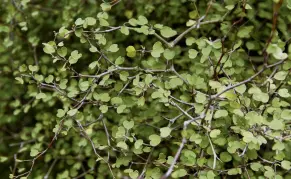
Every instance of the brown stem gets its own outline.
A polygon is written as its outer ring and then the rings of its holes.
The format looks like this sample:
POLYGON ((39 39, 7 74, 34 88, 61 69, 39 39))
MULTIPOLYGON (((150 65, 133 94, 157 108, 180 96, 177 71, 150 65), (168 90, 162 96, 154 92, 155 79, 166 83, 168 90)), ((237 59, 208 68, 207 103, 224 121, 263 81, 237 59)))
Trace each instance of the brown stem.
POLYGON ((272 26, 272 30, 270 35, 267 41, 264 50, 263 48, 264 64, 267 65, 268 61, 269 54, 267 53, 267 49, 272 40, 276 30, 277 23, 279 10, 282 5, 283 1, 284 0, 280 0, 279 2, 273 5, 273 15, 272 26))

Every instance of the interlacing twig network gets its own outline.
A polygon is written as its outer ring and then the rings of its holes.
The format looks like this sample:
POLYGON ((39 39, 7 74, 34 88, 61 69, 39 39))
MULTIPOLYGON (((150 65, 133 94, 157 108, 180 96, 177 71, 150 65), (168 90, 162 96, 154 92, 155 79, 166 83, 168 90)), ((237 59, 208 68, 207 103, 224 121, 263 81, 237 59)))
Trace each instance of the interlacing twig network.
MULTIPOLYGON (((168 97, 170 105, 177 109, 180 113, 177 117, 169 119, 169 125, 174 124, 177 119, 183 116, 189 119, 184 122, 182 127, 185 131, 192 124, 205 127, 203 121, 210 110, 213 115, 214 108, 213 104, 224 99, 223 95, 228 92, 242 85, 252 82, 257 77, 267 70, 274 68, 274 73, 279 66, 283 64, 286 60, 281 60, 272 64, 268 64, 268 59, 269 57, 266 51, 274 35, 274 31, 276 30, 277 18, 280 6, 275 8, 272 31, 270 37, 267 41, 266 45, 263 50, 264 60, 264 66, 258 71, 248 78, 242 81, 228 85, 221 91, 214 94, 206 94, 196 90, 196 93, 202 93, 206 95, 208 99, 208 102, 200 115, 193 116, 193 115, 189 113, 195 109, 194 105, 195 104, 178 99, 171 95, 168 97), (180 106, 186 106, 191 107, 188 109, 184 109, 180 106)), ((113 65, 111 68, 102 72, 98 72, 94 75, 83 74, 79 73, 70 66, 66 66, 66 68, 74 72, 72 78, 84 78, 93 79, 88 89, 83 93, 84 95, 80 100, 68 96, 65 91, 61 89, 57 83, 46 83, 44 82, 38 83, 33 75, 22 75, 25 77, 29 78, 38 84, 39 88, 52 90, 72 101, 75 105, 75 109, 79 109, 88 104, 98 105, 98 101, 90 101, 86 99, 92 89, 93 85, 97 83, 101 78, 107 75, 117 74, 123 71, 132 71, 144 74, 170 73, 181 79, 187 85, 190 83, 177 72, 173 63, 168 65, 167 69, 148 69, 137 66, 133 67, 125 67, 114 64, 105 53, 98 49, 100 56, 98 60, 104 60, 113 65)), ((188 34, 193 30, 205 25, 223 22, 231 11, 227 11, 219 20, 215 20, 203 21, 206 19, 212 4, 211 0, 204 16, 203 14, 191 27, 187 29, 170 42, 166 40, 156 32, 152 34, 169 48, 173 48, 177 44, 188 34)), ((110 162, 110 155, 109 151, 106 160, 97 152, 96 147, 90 137, 86 132, 85 128, 95 123, 100 121, 104 128, 106 134, 108 147, 113 150, 118 151, 111 144, 112 139, 106 126, 106 120, 104 120, 103 115, 100 115, 98 119, 89 124, 83 125, 77 120, 75 120, 76 126, 81 134, 89 141, 98 160, 104 161, 108 166, 114 179, 115 177, 110 162)), ((60 122, 58 129, 48 146, 44 151, 38 153, 38 155, 31 160, 32 164, 29 171, 17 176, 14 176, 15 179, 24 176, 28 177, 31 173, 37 159, 46 153, 56 140, 60 132, 63 128, 63 123, 67 117, 63 117, 60 122)), ((178 161, 182 151, 187 143, 186 137, 182 137, 179 147, 172 161, 162 179, 170 177, 178 161)), ((222 52, 217 64, 212 64, 213 70, 213 77, 215 81, 217 79, 218 71, 222 58, 226 53, 222 46, 222 52)), ((109 33, 121 29, 122 25, 117 27, 111 27, 107 30, 91 31, 82 31, 85 34, 109 33)), ((210 144, 213 154, 213 171, 216 167, 216 163, 219 158, 217 155, 208 132, 206 134, 210 144)), ((149 154, 142 172, 139 176, 139 178, 143 178, 151 157, 149 154)), ((48 178, 51 171, 58 159, 55 159, 44 178, 48 178)), ((77 27, 73 27, 64 37, 74 33, 77 27)), ((75 178, 80 178, 94 169, 91 169, 75 178)), ((240 19, 233 24, 233 27, 237 26, 243 19, 240 19)), ((149 87, 154 90, 159 88, 151 84, 149 87)), ((125 90, 130 81, 121 91, 119 95, 125 90)), ((247 145, 241 155, 242 156, 246 153, 247 145)), ((243 1, 244 3, 243 7, 245 12, 246 1, 243 1)), ((224 43, 225 37, 223 37, 221 41, 222 45, 224 43)), ((121 1, 114 1, 113 4, 116 4, 121 1)), ((211 128, 211 120, 208 127, 211 128)), ((87 38, 89 44, 91 39, 87 38)), ((127 28, 131 30, 131 26, 127 28)), ((236 51, 232 50, 229 53, 236 51)), ((63 57, 60 58, 66 61, 63 57)))

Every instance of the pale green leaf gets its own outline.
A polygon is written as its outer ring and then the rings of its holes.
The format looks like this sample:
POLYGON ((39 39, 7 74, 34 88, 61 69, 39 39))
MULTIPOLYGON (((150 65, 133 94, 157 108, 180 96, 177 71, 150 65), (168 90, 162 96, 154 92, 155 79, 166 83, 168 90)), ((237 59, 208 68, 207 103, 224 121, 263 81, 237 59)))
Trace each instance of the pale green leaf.
POLYGON ((165 138, 169 136, 172 130, 170 129, 172 128, 166 127, 162 127, 164 128, 160 128, 160 136, 163 138, 165 138))
POLYGON ((108 110, 108 106, 106 105, 101 105, 99 108, 102 113, 106 113, 108 110))
POLYGON ((176 31, 169 27, 165 26, 160 30, 162 31, 160 31, 162 36, 166 38, 169 38, 174 36, 178 33, 176 31))
POLYGON ((66 113, 70 116, 74 116, 78 111, 78 109, 72 109, 70 110, 66 113))
POLYGON ((133 128, 134 124, 134 121, 129 121, 125 120, 123 123, 123 126, 128 130, 132 128, 133 128))
POLYGON ((107 50, 110 52, 117 52, 119 49, 117 44, 112 44, 107 50))
POLYGON ((217 138, 218 134, 219 136, 221 132, 219 129, 213 129, 215 130, 211 130, 210 135, 211 138, 217 138))
POLYGON ((282 118, 286 120, 291 120, 291 110, 287 109, 284 109, 281 113, 281 118, 282 118))
POLYGON ((132 58, 136 56, 136 49, 132 46, 128 46, 126 49, 127 53, 127 56, 132 58))
POLYGON ((160 144, 161 140, 161 137, 159 135, 153 134, 149 136, 150 144, 152 146, 158 146, 156 145, 160 144))
POLYGON ((225 110, 217 110, 214 115, 214 117, 215 119, 228 116, 228 112, 225 110))

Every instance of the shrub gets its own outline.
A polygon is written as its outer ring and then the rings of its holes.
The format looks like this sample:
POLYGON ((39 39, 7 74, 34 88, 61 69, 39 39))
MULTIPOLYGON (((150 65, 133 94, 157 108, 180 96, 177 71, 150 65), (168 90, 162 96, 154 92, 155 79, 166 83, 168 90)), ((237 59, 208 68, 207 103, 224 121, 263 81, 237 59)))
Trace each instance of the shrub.
POLYGON ((291 118, 290 101, 290 27, 291 16, 287 15, 291 7, 289 1, 278 0, 264 2, 252 1, 212 1, 206 2, 181 0, 129 1, 96 2, 92 1, 57 1, 41 2, 25 0, 20 2, 4 0, 0 31, 4 41, 1 47, 2 77, 1 96, 1 137, 4 145, 0 147, 2 167, 11 166, 10 178, 132 178, 162 179, 169 178, 224 178, 228 177, 253 178, 288 178, 291 167, 290 144, 290 122, 291 118))

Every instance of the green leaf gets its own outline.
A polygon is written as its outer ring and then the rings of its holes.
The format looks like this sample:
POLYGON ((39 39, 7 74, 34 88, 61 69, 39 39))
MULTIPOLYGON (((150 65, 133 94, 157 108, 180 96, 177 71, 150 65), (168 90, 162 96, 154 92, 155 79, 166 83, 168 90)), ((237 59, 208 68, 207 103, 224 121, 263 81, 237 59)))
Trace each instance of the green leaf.
POLYGON ((134 124, 134 121, 129 121, 125 120, 123 123, 123 126, 128 130, 132 128, 133 128, 134 124))
POLYGON ((65 116, 66 112, 62 109, 58 109, 57 112, 57 117, 59 118, 63 118, 61 117, 65 116))
POLYGON ((198 134, 192 134, 190 138, 191 143, 192 142, 196 142, 194 143, 199 144, 202 142, 202 137, 198 134))
POLYGON ((269 95, 266 93, 261 92, 259 93, 254 93, 253 95, 253 99, 257 101, 262 101, 260 102, 267 103, 269 100, 269 95))
POLYGON ((148 22, 147 18, 141 15, 142 16, 139 16, 137 20, 137 24, 143 26, 141 25, 146 25, 148 22))
POLYGON ((243 137, 244 135, 243 140, 244 142, 248 143, 252 142, 255 138, 253 134, 252 133, 248 131, 243 131, 245 132, 242 132, 243 137))
POLYGON ((107 102, 110 101, 110 97, 108 93, 103 93, 99 94, 95 93, 96 94, 93 94, 94 99, 99 100, 103 102, 107 102))
POLYGON ((82 18, 78 18, 75 22, 76 27, 77 26, 80 25, 84 25, 82 24, 86 21, 82 20, 82 18))
POLYGON ((244 84, 242 85, 241 85, 235 88, 235 89, 238 93, 243 94, 246 90, 246 85, 244 84))
POLYGON ((214 117, 215 119, 228 116, 228 112, 225 110, 217 110, 214 115, 214 117))
POLYGON ((182 152, 182 154, 180 159, 183 164, 183 165, 190 166, 194 166, 196 162, 196 154, 191 150, 184 149, 182 152))
POLYGON ((283 130, 285 125, 284 124, 282 120, 274 119, 269 123, 269 127, 272 129, 277 130, 283 130))
POLYGON ((210 54, 212 49, 213 48, 209 45, 207 46, 204 48, 203 48, 201 52, 203 56, 207 57, 207 59, 210 54))
POLYGON ((187 39, 186 37, 186 45, 189 46, 190 46, 195 43, 196 39, 192 37, 188 37, 187 39))
POLYGON ((280 150, 281 151, 285 149, 285 147, 284 143, 283 143, 279 141, 278 141, 273 145, 272 150, 280 150))
POLYGON ((156 91, 152 93, 151 96, 153 99, 160 98, 164 97, 163 96, 163 95, 160 91, 156 91))
POLYGON ((127 54, 127 56, 131 58, 134 58, 136 55, 136 51, 134 47, 133 46, 129 46, 126 48, 127 54))
POLYGON ((183 84, 183 80, 181 80, 181 79, 177 77, 178 78, 173 78, 169 81, 171 88, 175 88, 179 86, 182 86, 183 84))
POLYGON ((284 88, 283 89, 279 89, 278 92, 278 93, 281 97, 286 98, 290 97, 290 95, 288 91, 288 89, 284 88))
POLYGON ((237 175, 242 173, 242 172, 240 168, 233 168, 229 170, 228 170, 227 174, 230 175, 237 175))
POLYGON ((74 116, 78 111, 78 109, 72 109, 70 110, 66 113, 70 116, 74 116))
POLYGON ((166 59, 169 60, 173 59, 175 56, 175 51, 171 51, 170 49, 166 49, 163 54, 166 59))
POLYGON ((285 80, 286 76, 287 76, 287 72, 285 71, 279 71, 281 72, 277 72, 274 76, 275 79, 280 81, 285 80))
POLYGON ((2 156, 0 156, 0 163, 6 162, 8 159, 8 157, 2 156))
POLYGON ((132 19, 128 19, 130 20, 128 21, 131 26, 137 26, 137 20, 134 18, 130 18, 132 19))
POLYGON ((127 81, 128 79, 129 73, 127 71, 123 71, 119 73, 119 76, 122 81, 127 81))
POLYGON ((123 141, 121 141, 117 143, 117 147, 121 148, 122 149, 127 150, 128 149, 128 145, 123 141))
POLYGON ((129 35, 129 28, 125 26, 122 26, 120 30, 121 32, 122 33, 126 35, 129 35))
POLYGON ((261 92, 260 88, 256 87, 251 87, 248 91, 249 94, 261 93, 262 91, 261 92))
POLYGON ((215 179, 216 174, 212 171, 208 171, 207 174, 207 179, 215 179))
POLYGON ((145 102, 145 99, 142 95, 137 101, 137 105, 140 106, 144 106, 145 102))
POLYGON ((117 52, 119 49, 117 44, 112 44, 107 50, 110 52, 117 52))
POLYGON ((170 129, 172 128, 166 127, 162 127, 164 128, 160 128, 160 136, 163 138, 165 138, 169 136, 172 130, 170 129))
POLYGON ((158 146, 156 145, 160 144, 161 140, 161 137, 159 135, 153 134, 149 136, 150 144, 152 146, 158 146))
POLYGON ((139 175, 139 174, 138 170, 136 170, 134 171, 129 173, 129 176, 133 179, 137 179, 139 175))
POLYGON ((252 9, 252 7, 248 4, 246 4, 245 8, 248 9, 252 9))
POLYGON ((267 51, 268 53, 273 55, 274 57, 275 58, 279 60, 283 60, 287 58, 289 56, 285 53, 283 53, 283 50, 277 45, 279 44, 270 44, 267 49, 267 51))
POLYGON ((119 56, 115 61, 116 66, 117 65, 120 65, 124 63, 125 60, 124 57, 119 56))
POLYGON ((69 62, 70 64, 74 64, 78 62, 77 61, 82 57, 82 54, 79 53, 78 50, 74 50, 73 52, 72 50, 70 57, 69 58, 69 62))
POLYGON ((99 108, 100 110, 103 114, 107 112, 108 110, 108 106, 106 105, 101 105, 99 108))
POLYGON ((231 10, 236 6, 232 5, 228 5, 224 7, 228 10, 231 10))
POLYGON ((187 21, 186 24, 187 27, 192 26, 197 23, 195 22, 197 21, 195 21, 191 19, 187 21))
POLYGON ((164 51, 164 49, 161 42, 160 41, 156 42, 153 46, 153 49, 151 53, 152 56, 156 58, 160 57, 161 53, 165 52, 164 51))
POLYGON ((22 78, 20 77, 16 77, 15 80, 17 80, 20 84, 24 84, 24 82, 22 78))
MULTIPOLYGON (((221 40, 214 40, 216 41, 212 41, 210 45, 214 48, 217 49, 221 49, 222 45, 221 40)), ((241 41, 239 41, 240 43, 236 43, 236 45, 234 45, 233 49, 235 49, 239 47, 240 45, 241 41)))
POLYGON ((118 129, 116 133, 116 138, 123 138, 125 136, 125 132, 126 132, 124 127, 120 126, 119 128, 118 126, 118 129))
POLYGON ((67 85, 66 85, 68 81, 67 79, 63 79, 65 80, 61 80, 59 86, 61 89, 66 89, 67 85))
POLYGON ((198 53, 197 50, 193 49, 189 49, 188 53, 189 51, 189 58, 191 59, 195 59, 196 58, 198 53))
POLYGON ((230 162, 232 160, 232 156, 227 152, 224 152, 220 153, 220 159, 224 162, 230 162))
POLYGON ((44 46, 43 51, 48 54, 51 54, 55 52, 55 50, 54 46, 48 43, 43 43, 44 46))
POLYGON ((264 118, 256 112, 255 111, 251 111, 247 113, 245 117, 245 118, 248 122, 248 124, 252 126, 256 124, 262 124, 264 122, 264 118))
MULTIPOLYGON (((264 176, 267 178, 272 179, 274 178, 275 174, 274 170, 271 168, 273 170, 267 170, 264 172, 264 176)), ((266 167, 265 166, 265 168, 266 168, 266 167)))
POLYGON ((287 109, 284 109, 281 113, 281 118, 282 118, 286 120, 291 120, 291 110, 287 109))
POLYGON ((99 20, 100 26, 104 26, 105 27, 109 26, 109 25, 108 21, 102 18, 97 19, 99 20))
POLYGON ((143 140, 141 139, 139 139, 135 142, 134 147, 135 145, 135 149, 139 149, 142 145, 143 144, 143 140))
POLYGON ((35 74, 34 77, 38 82, 42 82, 44 78, 43 75, 41 75, 35 74))
POLYGON ((66 47, 62 47, 57 50, 58 55, 62 56, 60 57, 65 57, 67 54, 67 48, 66 47))
POLYGON ((249 38, 252 30, 253 30, 254 27, 252 26, 242 26, 244 27, 239 28, 239 30, 237 34, 238 37, 243 38, 249 38))
POLYGON ((89 87, 90 86, 89 81, 82 81, 84 82, 79 82, 79 87, 81 91, 86 91, 89 87))
POLYGON ((118 104, 122 104, 123 102, 122 98, 118 97, 114 97, 112 98, 111 99, 111 104, 115 105, 118 104))
POLYGON ((168 164, 170 165, 173 161, 175 159, 171 156, 168 156, 167 163, 168 164))
POLYGON ((48 83, 52 83, 54 79, 54 76, 53 75, 49 75, 49 76, 45 78, 45 82, 48 83))
POLYGON ((174 178, 181 178, 187 175, 187 171, 184 169, 179 169, 175 171, 170 175, 174 178))
POLYGON ((41 92, 42 93, 38 93, 36 96, 36 99, 42 99, 46 98, 46 94, 41 92))
POLYGON ((111 5, 108 3, 103 3, 100 5, 103 11, 106 12, 111 10, 111 5))
POLYGON ((290 170, 291 168, 291 162, 286 160, 283 160, 281 163, 281 167, 286 170, 290 170))
POLYGON ((95 46, 91 45, 91 47, 89 49, 90 52, 95 53, 93 52, 98 52, 98 50, 95 46))
POLYGON ((19 69, 20 72, 24 72, 27 71, 27 66, 24 64, 20 66, 19 69))
POLYGON ((165 26, 160 30, 162 36, 166 38, 169 38, 174 36, 178 33, 176 31, 169 27, 165 26))
POLYGON ((30 156, 33 157, 37 156, 39 152, 39 151, 33 148, 32 148, 30 152, 30 156))
POLYGON ((199 103, 203 104, 206 100, 207 99, 205 94, 198 92, 195 97, 195 101, 198 103, 199 103))
MULTIPOLYGON (((65 27, 61 27, 59 30, 59 34, 58 32, 59 37, 63 38, 67 38, 69 33, 69 29, 68 31, 65 27)), ((63 46, 64 45, 63 42, 61 42, 57 44, 59 45, 57 46, 63 46)))
POLYGON ((215 129, 210 132, 210 137, 213 138, 217 138, 218 134, 219 136, 221 132, 219 129, 215 129))
POLYGON ((126 108, 126 105, 121 105, 117 107, 117 112, 118 114, 123 113, 126 108))
POLYGON ((262 167, 263 169, 263 165, 259 163, 255 162, 257 163, 251 163, 251 165, 250 166, 253 171, 259 171, 262 167))
POLYGON ((288 56, 288 54, 281 52, 279 53, 277 53, 273 54, 274 57, 279 60, 283 60, 287 58, 288 56))
POLYGON ((123 102, 122 98, 118 97, 115 97, 111 98, 111 104, 114 105, 122 104, 123 102))
POLYGON ((151 74, 147 74, 145 78, 145 84, 148 85, 153 81, 153 76, 151 74))
POLYGON ((85 20, 85 22, 88 24, 86 25, 92 26, 96 24, 96 19, 92 17, 87 17, 85 20))
POLYGON ((95 61, 91 63, 90 62, 89 67, 90 69, 94 69, 95 67, 100 65, 98 61, 95 61))
POLYGON ((0 33, 3 32, 4 32, 8 33, 9 31, 9 27, 8 26, 0 25, 0 33))

